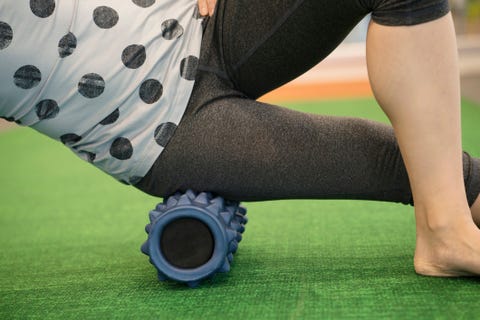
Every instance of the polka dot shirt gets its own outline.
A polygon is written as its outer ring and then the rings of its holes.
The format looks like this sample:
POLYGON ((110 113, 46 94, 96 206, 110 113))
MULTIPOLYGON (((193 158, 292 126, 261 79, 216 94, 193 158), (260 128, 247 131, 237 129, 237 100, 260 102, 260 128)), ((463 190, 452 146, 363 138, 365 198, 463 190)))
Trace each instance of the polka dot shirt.
POLYGON ((192 89, 198 63, 202 32, 202 22, 195 0, 31 0, 27 1, 1 0, 0 8, 0 117, 30 127, 60 141, 81 157, 124 183, 135 184, 147 173, 172 136, 186 108, 192 89))

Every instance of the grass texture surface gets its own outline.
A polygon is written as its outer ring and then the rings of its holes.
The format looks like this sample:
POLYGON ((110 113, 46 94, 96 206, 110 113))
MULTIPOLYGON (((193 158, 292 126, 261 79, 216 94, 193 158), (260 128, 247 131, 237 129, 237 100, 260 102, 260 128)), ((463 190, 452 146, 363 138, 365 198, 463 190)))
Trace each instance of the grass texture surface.
MULTIPOLYGON (((148 218, 148 212, 159 200, 121 184, 82 161, 61 145, 28 129, 17 129, 0 134, 0 319, 237 319, 476 319, 480 311, 480 281, 475 279, 442 279, 417 276, 412 268, 415 237, 413 209, 405 205, 362 201, 297 200, 245 203, 250 221, 230 272, 207 281, 196 289, 169 282, 157 282, 155 270, 138 248, 147 237, 143 230, 148 218)), ((387 121, 372 99, 289 104, 289 107, 308 112, 365 117, 381 121, 387 121)), ((464 101, 463 108, 464 148, 476 156, 480 157, 480 107, 464 101)))

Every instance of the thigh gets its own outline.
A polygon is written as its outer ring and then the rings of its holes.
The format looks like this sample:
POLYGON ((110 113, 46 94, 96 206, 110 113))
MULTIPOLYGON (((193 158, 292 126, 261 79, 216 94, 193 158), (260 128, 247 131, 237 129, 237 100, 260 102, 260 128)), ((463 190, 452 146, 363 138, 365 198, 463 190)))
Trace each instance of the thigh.
MULTIPOLYGON (((365 199, 414 204, 407 173, 391 126, 363 119, 317 115, 299 112, 239 97, 226 96, 211 100, 200 108, 190 108, 167 146, 147 175, 136 187, 152 195, 164 197, 179 191, 190 189, 197 191, 210 191, 231 200, 246 201, 259 201, 279 199, 365 199)), ((480 191, 480 160, 463 153, 464 180, 469 204, 473 204, 480 191)))
POLYGON ((238 89, 254 99, 301 75, 326 57, 348 34, 351 30, 370 10, 366 5, 361 4, 359 0, 230 0, 226 0, 218 7, 223 11, 222 36, 224 53, 227 71, 238 89))
POLYGON ((258 201, 278 199, 307 198, 315 199, 338 198, 384 200, 408 203, 411 201, 408 179, 391 127, 370 121, 350 118, 314 115, 295 111, 242 98, 226 98, 215 100, 202 108, 190 113, 183 119, 168 146, 160 156, 149 174, 137 187, 155 196, 165 196, 180 190, 210 191, 232 200, 247 201, 258 201))

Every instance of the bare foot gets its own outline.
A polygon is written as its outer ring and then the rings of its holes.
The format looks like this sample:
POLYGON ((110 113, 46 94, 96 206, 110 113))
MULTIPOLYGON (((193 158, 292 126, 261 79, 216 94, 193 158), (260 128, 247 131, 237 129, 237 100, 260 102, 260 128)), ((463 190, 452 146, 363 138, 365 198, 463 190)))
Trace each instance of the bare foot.
POLYGON ((458 219, 458 221, 446 227, 435 230, 417 226, 417 241, 414 262, 415 271, 420 275, 442 277, 480 276, 480 229, 473 224, 471 220, 465 219, 458 219))

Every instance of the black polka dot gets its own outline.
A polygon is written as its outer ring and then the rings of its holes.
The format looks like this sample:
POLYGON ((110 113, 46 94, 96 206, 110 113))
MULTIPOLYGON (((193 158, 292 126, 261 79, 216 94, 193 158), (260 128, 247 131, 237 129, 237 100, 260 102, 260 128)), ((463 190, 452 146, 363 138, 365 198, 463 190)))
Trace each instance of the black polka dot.
POLYGON ((110 148, 110 154, 115 158, 121 160, 126 160, 131 158, 133 154, 133 147, 130 141, 126 138, 121 137, 116 139, 115 139, 110 148))
POLYGON ((58 46, 58 50, 60 58, 64 58, 71 55, 76 48, 77 46, 77 40, 74 34, 70 32, 66 35, 60 39, 58 46))
POLYGON ((78 142, 82 139, 82 137, 76 134, 72 133, 68 133, 61 136, 60 139, 63 144, 68 145, 74 144, 78 142))
POLYGON ((48 99, 40 101, 35 107, 36 113, 37 115, 40 120, 43 120, 55 118, 58 114, 60 110, 58 105, 56 101, 49 99, 48 99))
POLYGON ((128 68, 134 69, 138 68, 143 65, 146 59, 146 51, 144 46, 140 45, 130 45, 123 50, 121 58, 124 65, 128 68))
POLYGON ((30 0, 30 7, 33 14, 41 18, 45 18, 48 17, 53 14, 53 13, 55 9, 55 1, 53 0, 30 0))
POLYGON ((100 122, 101 125, 107 125, 112 124, 117 121, 120 115, 119 109, 118 108, 114 111, 100 122))
POLYGON ((157 127, 154 133, 154 137, 157 144, 163 147, 165 147, 173 135, 177 127, 177 125, 173 123, 169 122, 165 123, 164 123, 157 127))
POLYGON ((183 27, 179 24, 177 20, 173 19, 171 19, 164 21, 161 26, 162 36, 162 37, 167 40, 171 40, 180 37, 183 33, 183 27))
POLYGON ((139 91, 140 97, 145 103, 150 104, 157 102, 159 100, 163 93, 163 87, 161 83, 157 80, 153 79, 149 79, 145 81, 144 81, 141 86, 139 91))
POLYGON ((96 154, 92 153, 93 152, 83 151, 79 151, 78 154, 82 159, 90 163, 93 163, 96 157, 96 154))
POLYGON ((187 56, 189 57, 185 58, 181 61, 180 70, 181 77, 187 80, 194 80, 197 72, 198 64, 198 58, 194 56, 187 56))
POLYGON ((0 118, 5 120, 9 122, 16 122, 15 118, 13 117, 8 117, 0 116, 0 118))
POLYGON ((8 24, 4 22, 0 21, 0 50, 7 48, 10 44, 13 38, 13 31, 9 24, 8 24))
POLYGON ((32 65, 27 65, 20 68, 15 72, 14 77, 14 81, 15 85, 23 89, 30 89, 38 85, 41 80, 41 74, 40 70, 36 67, 32 65))
POLYGON ((83 76, 80 81, 78 85, 78 90, 80 94, 87 98, 95 98, 101 95, 105 88, 105 82, 101 76, 94 73, 90 73, 83 76))
POLYGON ((149 7, 155 3, 155 0, 132 0, 133 2, 134 3, 139 6, 145 8, 149 7))
POLYGON ((117 12, 113 9, 109 7, 105 6, 100 6, 95 9, 93 13, 93 18, 96 25, 101 28, 106 29, 111 28, 117 24, 119 20, 119 16, 117 12))

